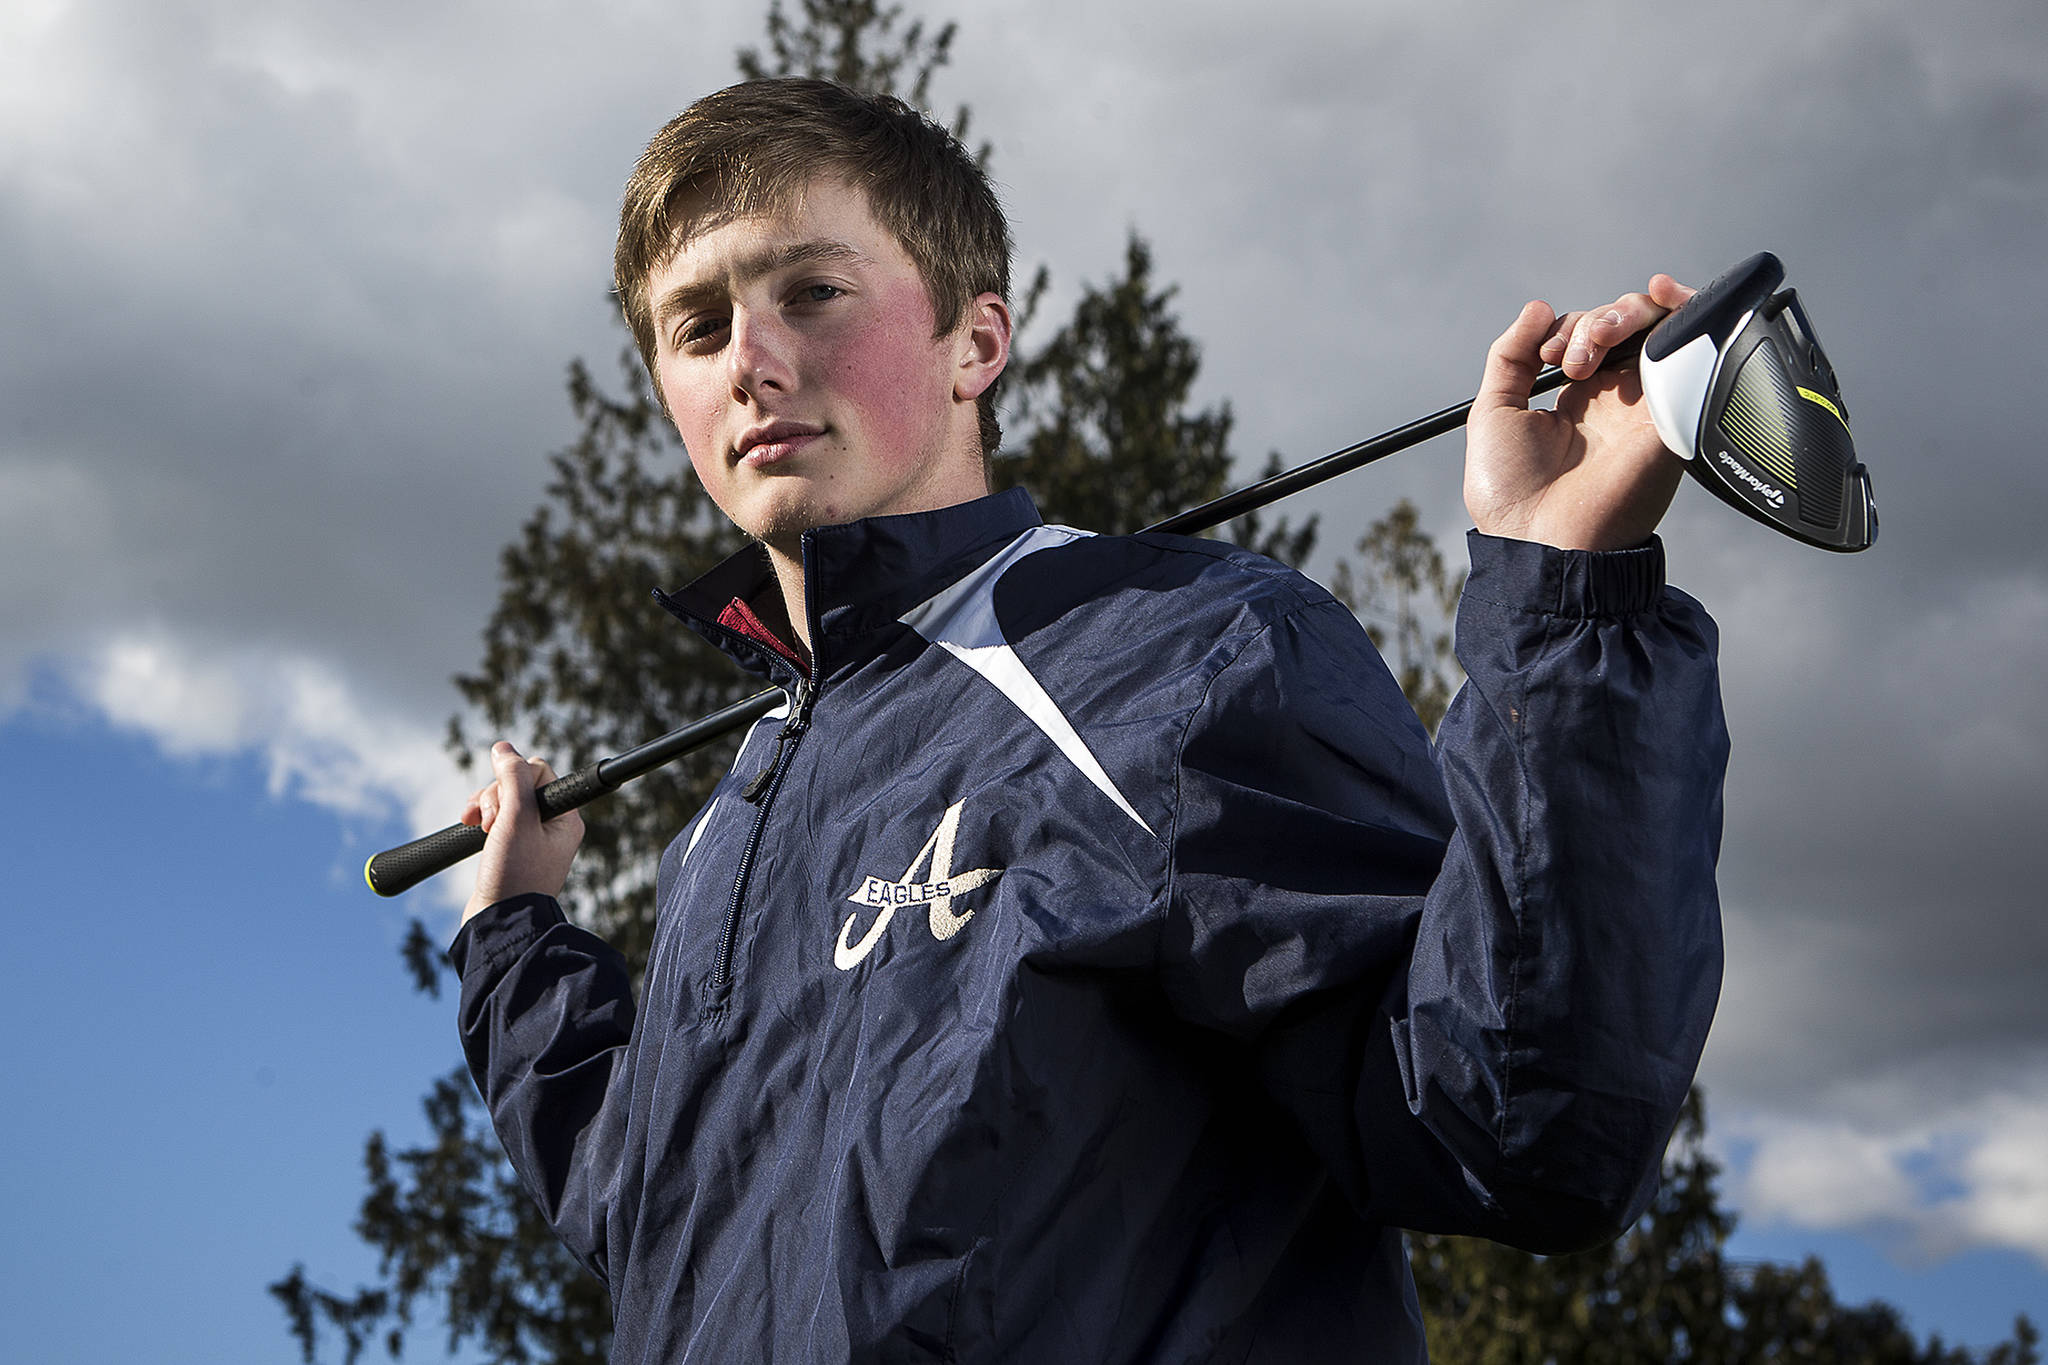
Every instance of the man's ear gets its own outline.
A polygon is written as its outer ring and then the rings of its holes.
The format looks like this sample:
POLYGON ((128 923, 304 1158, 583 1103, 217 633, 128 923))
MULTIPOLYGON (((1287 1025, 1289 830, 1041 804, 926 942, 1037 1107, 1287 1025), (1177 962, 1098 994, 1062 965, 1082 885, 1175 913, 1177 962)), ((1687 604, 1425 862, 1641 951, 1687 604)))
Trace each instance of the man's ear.
POLYGON ((977 296, 969 306, 967 322, 960 334, 954 393, 957 401, 971 402, 977 400, 998 378, 1006 366, 1010 355, 1013 321, 1009 306, 998 294, 987 292, 977 296))

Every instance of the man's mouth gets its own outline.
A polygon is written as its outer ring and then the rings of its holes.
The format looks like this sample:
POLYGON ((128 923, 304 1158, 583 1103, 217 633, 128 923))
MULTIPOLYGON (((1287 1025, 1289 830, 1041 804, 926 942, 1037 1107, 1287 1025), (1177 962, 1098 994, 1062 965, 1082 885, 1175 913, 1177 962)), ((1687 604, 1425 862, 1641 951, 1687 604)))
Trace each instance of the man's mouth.
POLYGON ((826 428, 815 424, 786 421, 776 421, 749 430, 742 435, 734 447, 738 463, 757 468, 772 465, 790 457, 823 434, 826 428))

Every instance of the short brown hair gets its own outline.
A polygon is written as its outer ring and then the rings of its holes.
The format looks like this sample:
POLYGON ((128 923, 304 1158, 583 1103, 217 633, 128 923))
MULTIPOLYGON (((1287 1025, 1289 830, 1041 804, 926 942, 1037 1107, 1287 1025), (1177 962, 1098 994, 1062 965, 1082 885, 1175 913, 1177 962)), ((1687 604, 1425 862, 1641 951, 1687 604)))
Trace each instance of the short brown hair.
MULTIPOLYGON (((638 160, 624 192, 614 264, 615 290, 650 377, 658 383, 649 278, 695 235, 739 218, 786 211, 811 181, 830 175, 865 193, 874 220, 895 236, 922 276, 941 337, 953 331, 978 294, 1009 296, 1009 232, 1000 204, 979 165, 948 131, 894 97, 861 92, 824 80, 781 78, 744 82, 701 98, 659 130, 638 160)), ((996 384, 978 400, 983 455, 993 454, 1001 438, 994 410, 996 384)))

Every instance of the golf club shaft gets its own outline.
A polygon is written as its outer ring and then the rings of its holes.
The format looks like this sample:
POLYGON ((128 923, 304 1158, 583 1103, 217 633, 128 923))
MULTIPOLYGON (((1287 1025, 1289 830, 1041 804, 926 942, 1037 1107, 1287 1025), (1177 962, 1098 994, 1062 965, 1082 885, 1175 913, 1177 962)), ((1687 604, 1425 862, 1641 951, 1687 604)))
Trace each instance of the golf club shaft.
MULTIPOLYGON (((1465 425, 1476 398, 1283 472, 1143 528, 1148 532, 1192 533, 1210 529, 1324 481, 1379 460, 1465 425)), ((773 687, 743 699, 686 726, 542 786, 535 795, 542 820, 562 814, 763 717, 781 703, 784 693, 773 687)), ((392 897, 482 851, 486 834, 476 826, 459 823, 373 856, 365 866, 366 881, 377 894, 392 897)), ((1611 351, 1602 364, 1606 369, 1632 360, 1641 350, 1639 333, 1611 351)), ((1542 370, 1530 388, 1533 396, 1547 393, 1569 382, 1561 369, 1542 370)))

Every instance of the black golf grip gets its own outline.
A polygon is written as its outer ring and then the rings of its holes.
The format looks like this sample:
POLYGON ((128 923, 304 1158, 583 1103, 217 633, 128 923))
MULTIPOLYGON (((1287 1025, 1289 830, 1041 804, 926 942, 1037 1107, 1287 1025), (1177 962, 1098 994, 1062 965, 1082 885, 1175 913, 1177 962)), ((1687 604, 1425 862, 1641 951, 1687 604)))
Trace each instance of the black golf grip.
POLYGON ((1721 273, 1659 323, 1642 343, 1643 354, 1652 361, 1661 361, 1700 335, 1714 335, 1718 341, 1726 341, 1736 320, 1769 299, 1786 275, 1780 259, 1769 252, 1759 252, 1721 273))
POLYGON ((456 823, 402 845, 373 855, 365 865, 365 878, 371 890, 382 897, 395 896, 481 851, 487 836, 479 827, 456 823))
MULTIPOLYGON (((376 895, 393 897, 483 850, 486 837, 481 828, 459 823, 372 856, 365 865, 365 880, 376 895)), ((579 807, 616 788, 617 782, 607 782, 599 763, 548 782, 536 791, 536 803, 543 820, 579 807)))

